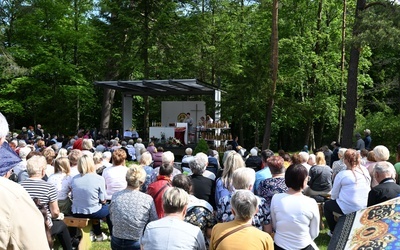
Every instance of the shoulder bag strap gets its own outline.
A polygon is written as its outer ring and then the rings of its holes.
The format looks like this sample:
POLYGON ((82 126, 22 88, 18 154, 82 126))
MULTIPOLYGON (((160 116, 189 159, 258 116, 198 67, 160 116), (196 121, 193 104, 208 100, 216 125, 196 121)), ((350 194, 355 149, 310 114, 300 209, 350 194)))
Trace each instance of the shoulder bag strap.
POLYGON ((218 249, 217 248, 221 241, 225 239, 227 237, 234 233, 239 231, 247 227, 251 227, 253 226, 249 224, 245 224, 243 225, 238 227, 232 230, 225 234, 216 241, 215 244, 214 249, 218 249))
POLYGON ((161 189, 160 188, 156 194, 155 193, 153 200, 154 198, 154 202, 156 200, 160 193, 168 187, 171 186, 168 182, 167 184, 165 184, 161 189))

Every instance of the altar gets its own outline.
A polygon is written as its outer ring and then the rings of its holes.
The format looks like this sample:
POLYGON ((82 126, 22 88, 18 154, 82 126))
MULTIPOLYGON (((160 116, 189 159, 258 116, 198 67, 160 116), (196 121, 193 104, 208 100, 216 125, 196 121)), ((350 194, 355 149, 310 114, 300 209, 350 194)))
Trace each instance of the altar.
POLYGON ((183 144, 187 144, 188 142, 188 136, 187 123, 176 123, 176 125, 175 126, 165 127, 150 127, 149 130, 149 138, 153 140, 157 139, 158 142, 158 140, 163 141, 164 139, 165 143, 170 138, 175 138, 179 140, 183 144))

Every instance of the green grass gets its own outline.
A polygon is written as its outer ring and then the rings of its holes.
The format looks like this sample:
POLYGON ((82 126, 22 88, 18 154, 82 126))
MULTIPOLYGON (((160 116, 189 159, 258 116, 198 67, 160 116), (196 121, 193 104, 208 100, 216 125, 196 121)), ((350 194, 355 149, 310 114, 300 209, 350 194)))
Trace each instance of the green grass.
POLYGON ((320 231, 319 235, 315 240, 316 245, 318 246, 320 250, 327 250, 329 244, 330 238, 327 234, 328 230, 328 228, 327 224, 325 220, 325 218, 323 218, 324 225, 324 229, 320 231))
MULTIPOLYGON (((324 225, 324 229, 322 230, 320 230, 320 232, 319 236, 315 239, 315 243, 316 243, 320 250, 327 250, 329 244, 330 238, 327 234, 328 228, 327 224, 326 223, 325 218, 323 218, 324 225)), ((104 250, 111 249, 110 242, 108 239, 107 241, 101 242, 92 242, 92 245, 91 250, 104 250)), ((107 231, 107 224, 103 223, 102 224, 102 229, 103 231, 107 231)))

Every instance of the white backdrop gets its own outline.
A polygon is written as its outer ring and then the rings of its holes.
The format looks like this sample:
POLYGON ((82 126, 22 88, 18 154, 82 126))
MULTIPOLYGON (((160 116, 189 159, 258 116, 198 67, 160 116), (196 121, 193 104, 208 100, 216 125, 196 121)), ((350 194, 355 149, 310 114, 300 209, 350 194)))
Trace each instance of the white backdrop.
POLYGON ((190 113, 193 120, 193 127, 195 127, 199 121, 202 116, 206 117, 205 105, 205 101, 164 101, 161 105, 161 120, 162 126, 169 126, 170 123, 174 123, 179 122, 178 119, 179 114, 184 113, 190 113))

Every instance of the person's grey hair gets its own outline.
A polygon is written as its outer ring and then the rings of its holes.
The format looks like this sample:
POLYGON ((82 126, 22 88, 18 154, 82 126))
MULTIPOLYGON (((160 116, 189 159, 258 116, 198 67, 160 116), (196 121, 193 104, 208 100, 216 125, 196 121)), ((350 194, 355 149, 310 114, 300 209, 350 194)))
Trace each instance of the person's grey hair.
POLYGON ((139 138, 135 141, 138 143, 142 143, 142 139, 140 138, 139 138))
POLYGON ((47 164, 46 158, 43 156, 35 155, 33 156, 27 160, 27 172, 29 177, 35 176, 36 175, 40 175, 42 171, 46 168, 47 164))
POLYGON ((162 163, 165 164, 171 164, 173 163, 175 158, 174 159, 174 154, 170 151, 165 151, 167 152, 163 152, 162 155, 162 163))
POLYGON ((118 141, 114 139, 109 141, 112 143, 112 146, 118 146, 118 141))
POLYGON ((134 143, 133 139, 129 139, 128 143, 129 145, 133 145, 134 143))
POLYGON ((338 152, 338 156, 341 160, 343 158, 345 153, 347 150, 347 148, 340 148, 338 152))
POLYGON ((126 141, 122 141, 121 144, 121 146, 125 146, 123 147, 127 146, 127 142, 126 141))
POLYGON ((231 198, 231 202, 232 210, 234 210, 235 214, 235 219, 243 221, 247 221, 251 219, 253 217, 256 212, 258 205, 258 201, 256 196, 249 190, 238 190, 233 193, 233 194, 231 198))
POLYGON ((391 176, 393 173, 394 166, 389 162, 385 161, 381 161, 381 162, 376 163, 374 167, 374 171, 381 174, 381 173, 385 173, 386 175, 391 176))
POLYGON ((180 188, 174 187, 169 187, 165 192, 163 195, 163 207, 164 211, 166 214, 173 213, 182 212, 184 208, 189 202, 189 196, 187 192, 180 188))
POLYGON ((300 156, 303 163, 308 161, 309 157, 309 154, 307 152, 301 151, 303 152, 299 152, 299 156, 300 156))
POLYGON ((193 174, 200 175, 202 175, 206 169, 208 163, 208 159, 207 155, 201 152, 201 153, 196 154, 192 161, 189 162, 189 166, 193 174))
POLYGON ((150 165, 152 162, 152 157, 150 153, 146 151, 142 154, 141 153, 140 164, 143 166, 150 166, 150 165))
POLYGON ((187 156, 188 155, 192 155, 193 151, 191 148, 186 148, 185 152, 187 156))
POLYGON ((0 138, 4 138, 8 135, 9 131, 9 126, 7 121, 3 114, 0 111, 0 138))
POLYGON ((236 190, 241 189, 248 189, 254 185, 255 181, 255 170, 251 168, 239 168, 234 171, 232 179, 232 184, 233 186, 236 190))
POLYGON ((25 147, 27 145, 25 141, 26 140, 19 140, 18 143, 18 147, 25 147))
POLYGON ((389 152, 388 148, 382 145, 377 145, 373 150, 375 159, 377 162, 382 161, 386 161, 388 160, 390 156, 390 152, 389 152))
POLYGON ((106 151, 102 153, 103 157, 103 159, 111 159, 112 155, 110 151, 106 151))

